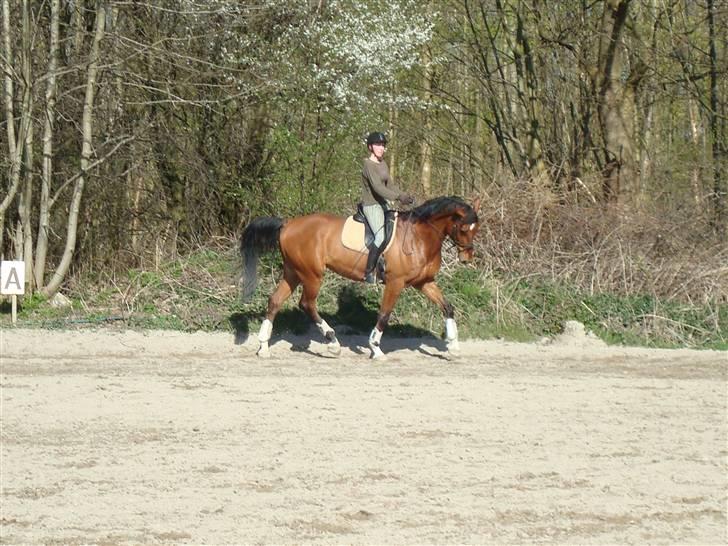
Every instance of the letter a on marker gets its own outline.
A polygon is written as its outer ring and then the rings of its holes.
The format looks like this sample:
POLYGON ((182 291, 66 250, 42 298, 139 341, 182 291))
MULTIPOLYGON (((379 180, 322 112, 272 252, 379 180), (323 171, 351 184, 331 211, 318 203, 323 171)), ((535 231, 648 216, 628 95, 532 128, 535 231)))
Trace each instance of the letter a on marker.
POLYGON ((0 263, 0 293, 7 295, 20 295, 24 294, 25 263, 21 261, 5 261, 0 263))

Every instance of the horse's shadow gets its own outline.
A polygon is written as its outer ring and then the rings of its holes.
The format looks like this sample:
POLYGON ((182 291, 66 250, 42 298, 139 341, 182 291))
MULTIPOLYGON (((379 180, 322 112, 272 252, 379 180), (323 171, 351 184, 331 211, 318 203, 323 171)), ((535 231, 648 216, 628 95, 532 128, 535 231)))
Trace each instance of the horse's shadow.
MULTIPOLYGON (((336 330, 340 345, 356 354, 369 354, 368 336, 377 320, 377 310, 368 305, 366 296, 351 286, 345 286, 340 289, 337 299, 338 306, 335 313, 320 312, 321 317, 336 330)), ((317 356, 322 354, 311 349, 312 343, 323 343, 324 339, 307 315, 297 307, 281 310, 276 316, 271 345, 281 340, 291 344, 291 351, 302 352, 317 356)), ((424 355, 442 357, 438 352, 446 351, 445 341, 434 336, 431 331, 407 324, 394 324, 387 326, 384 343, 389 351, 406 349, 420 352, 424 355)), ((235 345, 243 345, 254 342, 255 333, 250 331, 251 318, 259 323, 264 317, 264 311, 238 312, 231 314, 229 320, 234 332, 235 345)))

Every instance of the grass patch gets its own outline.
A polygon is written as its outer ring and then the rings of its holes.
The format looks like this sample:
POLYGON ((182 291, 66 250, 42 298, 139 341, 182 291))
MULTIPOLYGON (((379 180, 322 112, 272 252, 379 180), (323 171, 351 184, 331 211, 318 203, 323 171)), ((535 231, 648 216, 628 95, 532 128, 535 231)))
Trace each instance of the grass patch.
MULTIPOLYGON (((474 266, 450 266, 445 266, 437 281, 446 297, 454 306, 461 338, 499 338, 511 341, 530 341, 560 333, 566 320, 577 320, 608 343, 657 347, 683 347, 728 349, 728 304, 715 302, 693 305, 642 294, 623 296, 605 293, 591 294, 535 276, 513 278, 489 273, 474 266)), ((122 274, 88 282, 77 278, 66 292, 72 303, 66 307, 54 307, 40 295, 20 298, 19 326, 59 328, 90 324, 119 324, 131 328, 218 331, 255 332, 264 318, 268 297, 278 281, 281 269, 280 256, 274 254, 263 257, 258 269, 259 285, 250 302, 241 303, 238 289, 239 257, 235 248, 203 249, 179 260, 164 264, 156 271, 130 270, 122 274)), ((367 335, 375 323, 383 288, 351 282, 330 273, 325 278, 318 301, 320 314, 335 328, 367 335)), ((418 291, 410 288, 403 292, 392 314, 387 334, 394 336, 443 336, 444 322, 441 312, 418 291)), ((298 308, 300 287, 285 304, 276 320, 275 331, 302 334, 312 329, 311 321, 298 308)), ((0 324, 4 327, 10 324, 9 301, 0 308, 0 324)))
POLYGON ((612 294, 586 294, 572 287, 532 279, 527 281, 516 281, 514 289, 517 304, 522 306, 530 316, 530 321, 537 332, 543 335, 552 335, 559 333, 565 320, 577 320, 608 343, 654 347, 686 347, 728 349, 728 304, 688 305, 684 303, 662 300, 653 295, 640 294, 623 296, 612 294))

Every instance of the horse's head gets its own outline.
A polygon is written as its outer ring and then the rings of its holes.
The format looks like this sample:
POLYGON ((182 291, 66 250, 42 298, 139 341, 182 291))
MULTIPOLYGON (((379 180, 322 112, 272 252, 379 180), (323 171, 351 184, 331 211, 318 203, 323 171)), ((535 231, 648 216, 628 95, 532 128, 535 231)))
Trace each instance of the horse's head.
POLYGON ((472 260, 474 255, 474 247, 473 242, 479 228, 479 221, 477 213, 481 199, 477 198, 472 206, 465 203, 455 209, 452 216, 452 226, 449 232, 451 238, 458 249, 458 257, 459 261, 466 263, 472 260))
POLYGON ((449 236, 458 248, 458 257, 461 262, 468 262, 474 258, 473 240, 478 232, 478 210, 480 206, 480 198, 477 198, 471 206, 458 197, 437 197, 423 203, 412 211, 412 220, 425 224, 439 232, 443 238, 449 236))
MULTIPOLYGON (((443 238, 449 236, 458 248, 458 257, 461 262, 467 262, 472 260, 474 254, 473 241, 478 231, 479 223, 477 212, 480 204, 479 198, 471 205, 457 197, 437 197, 427 201, 411 211, 413 221, 422 223, 430 227, 425 232, 434 233, 438 232, 443 238)), ((440 245, 443 239, 438 239, 440 245)))

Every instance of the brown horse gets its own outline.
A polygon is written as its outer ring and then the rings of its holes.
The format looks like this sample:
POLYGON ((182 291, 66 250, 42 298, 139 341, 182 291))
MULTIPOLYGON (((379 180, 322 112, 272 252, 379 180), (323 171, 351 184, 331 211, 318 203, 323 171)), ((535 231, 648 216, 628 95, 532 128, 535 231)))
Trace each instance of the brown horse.
MULTIPOLYGON (((274 217, 261 217, 254 220, 244 230, 241 241, 241 253, 244 264, 243 300, 249 298, 257 284, 257 263, 260 252, 272 250, 278 246, 283 257, 283 275, 275 290, 269 297, 266 317, 261 326, 258 337, 260 344, 258 356, 270 357, 268 344, 272 331, 272 324, 282 305, 298 285, 302 285, 302 294, 299 305, 311 318, 327 341, 330 352, 337 356, 340 352, 340 346, 334 330, 319 315, 316 302, 326 268, 357 282, 363 279, 367 253, 349 249, 343 245, 341 235, 346 218, 325 214, 312 214, 286 220, 274 217)), ((380 347, 381 338, 396 302, 405 286, 414 286, 441 309, 445 317, 446 341, 449 355, 454 356, 459 352, 458 334, 452 305, 448 303, 434 280, 441 266, 441 251, 444 240, 449 237, 458 249, 458 257, 461 262, 469 262, 474 255, 473 241, 479 226, 477 213, 479 198, 471 205, 456 197, 440 197, 428 201, 410 211, 399 213, 393 242, 383 254, 386 262, 386 281, 376 323, 369 337, 372 359, 385 356, 380 347)))

